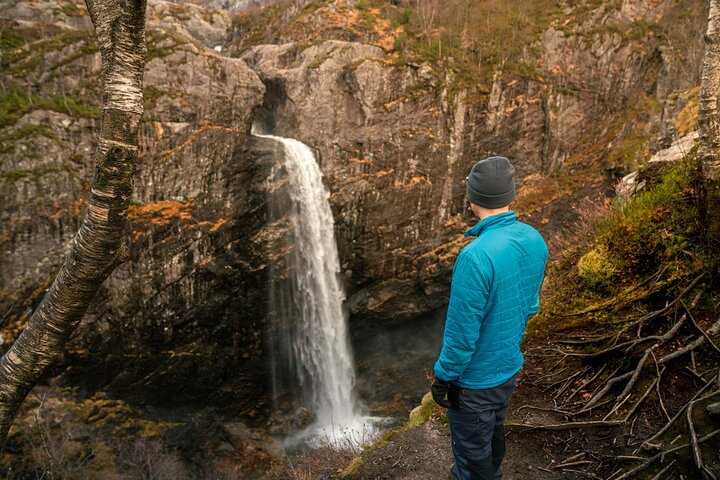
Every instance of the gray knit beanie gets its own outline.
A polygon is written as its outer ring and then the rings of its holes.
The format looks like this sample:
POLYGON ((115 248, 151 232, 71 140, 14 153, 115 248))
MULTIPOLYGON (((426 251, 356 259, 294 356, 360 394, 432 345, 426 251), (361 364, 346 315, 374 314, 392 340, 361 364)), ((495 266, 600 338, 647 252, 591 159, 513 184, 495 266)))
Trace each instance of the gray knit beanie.
POLYGON ((508 206, 515 196, 515 188, 514 177, 515 169, 505 157, 493 156, 476 162, 467 178, 467 197, 470 202, 489 209, 500 208, 508 206))

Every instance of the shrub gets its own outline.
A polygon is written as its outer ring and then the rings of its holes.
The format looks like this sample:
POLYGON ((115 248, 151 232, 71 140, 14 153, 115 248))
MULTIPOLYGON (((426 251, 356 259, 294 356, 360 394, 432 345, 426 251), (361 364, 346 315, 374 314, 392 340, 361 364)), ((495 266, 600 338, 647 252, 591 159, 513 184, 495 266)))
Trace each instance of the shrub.
POLYGON ((615 201, 609 215, 597 221, 590 249, 582 257, 578 263, 578 273, 585 284, 595 290, 608 291, 615 285, 619 286, 656 271, 663 266, 672 265, 676 275, 681 275, 705 257, 706 253, 699 236, 699 217, 697 205, 697 195, 693 186, 695 171, 689 162, 655 169, 652 173, 644 172, 648 186, 645 191, 626 201, 615 201))
POLYGON ((147 439, 141 438, 130 444, 121 445, 118 449, 118 471, 132 479, 146 480, 183 480, 192 478, 188 470, 177 453, 170 449, 160 439, 147 439))

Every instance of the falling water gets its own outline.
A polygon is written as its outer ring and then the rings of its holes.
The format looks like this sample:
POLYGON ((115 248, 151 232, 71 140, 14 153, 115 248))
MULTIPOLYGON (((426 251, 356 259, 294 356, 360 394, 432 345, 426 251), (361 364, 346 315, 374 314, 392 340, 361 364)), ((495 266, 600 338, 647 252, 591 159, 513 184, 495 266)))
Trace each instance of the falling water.
POLYGON ((335 439, 353 437, 368 430, 367 419, 363 417, 355 392, 355 378, 352 355, 347 332, 347 318, 342 306, 345 296, 339 277, 339 261, 333 227, 334 221, 329 203, 329 192, 322 182, 322 173, 310 148, 297 140, 268 135, 257 135, 281 142, 285 152, 282 164, 275 169, 271 180, 275 189, 271 198, 271 222, 285 225, 289 234, 284 242, 278 242, 273 277, 280 276, 271 284, 271 316, 273 324, 273 386, 276 394, 289 384, 295 384, 302 392, 307 406, 315 415, 315 423, 300 435, 308 437, 319 434, 335 439))

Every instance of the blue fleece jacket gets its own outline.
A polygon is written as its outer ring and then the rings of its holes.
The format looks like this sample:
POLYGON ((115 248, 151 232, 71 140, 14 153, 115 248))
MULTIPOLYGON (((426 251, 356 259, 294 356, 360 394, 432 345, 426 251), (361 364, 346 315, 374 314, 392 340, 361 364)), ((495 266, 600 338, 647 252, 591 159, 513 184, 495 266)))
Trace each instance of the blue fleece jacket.
POLYGON ((442 351, 434 367, 435 377, 471 389, 492 388, 503 383, 520 370, 524 360, 520 347, 529 317, 539 310, 539 292, 549 251, 542 237, 533 227, 518 221, 514 212, 510 211, 485 218, 464 234, 478 237, 461 251, 454 266, 442 351))

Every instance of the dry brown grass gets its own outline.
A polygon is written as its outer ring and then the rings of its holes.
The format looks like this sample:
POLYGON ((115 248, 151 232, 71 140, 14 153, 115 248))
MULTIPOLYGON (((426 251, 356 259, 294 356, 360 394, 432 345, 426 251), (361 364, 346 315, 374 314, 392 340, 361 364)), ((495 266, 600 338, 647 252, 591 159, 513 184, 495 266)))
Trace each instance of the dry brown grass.
POLYGON ((305 480, 323 478, 329 478, 341 471, 361 452, 363 448, 376 440, 378 431, 364 430, 358 434, 354 432, 350 435, 346 435, 340 438, 332 438, 328 435, 321 436, 316 440, 317 448, 305 451, 295 456, 286 455, 284 461, 276 465, 268 474, 268 478, 274 479, 305 480))
POLYGON ((598 198, 594 200, 587 197, 581 200, 577 209, 578 219, 576 223, 566 230, 554 232, 548 238, 548 249, 555 254, 556 258, 563 258, 574 257, 578 254, 579 247, 586 239, 590 238, 597 221, 609 215, 612 205, 612 200, 602 193, 598 198))

